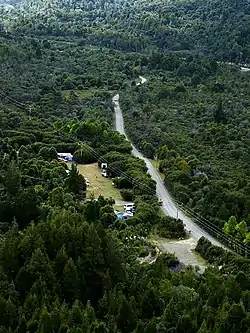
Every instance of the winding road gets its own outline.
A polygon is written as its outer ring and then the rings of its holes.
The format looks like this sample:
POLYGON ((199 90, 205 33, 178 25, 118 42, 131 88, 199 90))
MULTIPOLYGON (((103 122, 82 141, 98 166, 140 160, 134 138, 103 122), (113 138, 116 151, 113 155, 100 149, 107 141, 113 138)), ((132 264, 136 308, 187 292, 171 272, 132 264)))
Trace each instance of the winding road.
MULTIPOLYGON (((148 158, 144 157, 132 144, 132 153, 134 156, 144 160, 147 166, 149 173, 156 183, 156 193, 158 198, 162 200, 163 203, 162 208, 165 214, 176 218, 177 216, 182 219, 187 229, 191 231, 190 236, 195 243, 203 236, 205 237, 215 245, 223 247, 219 242, 196 224, 179 209, 175 204, 170 194, 166 188, 161 177, 148 158)), ((113 97, 113 103, 115 112, 116 122, 116 130, 122 134, 124 134, 127 140, 129 141, 126 135, 124 127, 124 123, 122 111, 120 107, 119 100, 119 93, 113 97)), ((141 84, 145 83, 147 80, 140 76, 141 84)))

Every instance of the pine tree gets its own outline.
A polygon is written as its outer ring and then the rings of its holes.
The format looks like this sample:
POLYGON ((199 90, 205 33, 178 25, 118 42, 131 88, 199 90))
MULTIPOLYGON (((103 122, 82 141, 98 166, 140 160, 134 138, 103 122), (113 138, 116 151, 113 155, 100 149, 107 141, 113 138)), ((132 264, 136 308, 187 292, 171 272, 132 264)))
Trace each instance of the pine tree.
POLYGON ((77 300, 76 300, 73 305, 71 310, 70 311, 69 318, 69 322, 71 327, 77 327, 82 325, 83 319, 83 312, 79 301, 77 300))
POLYGON ((129 303, 124 296, 123 299, 119 309, 119 312, 117 318, 117 325, 119 329, 120 329, 122 333, 131 333, 135 327, 136 323, 131 305, 129 303))
POLYGON ((211 331, 208 330, 206 320, 204 319, 201 326, 198 331, 198 333, 208 333, 211 331))
POLYGON ((38 332, 36 333, 51 333, 51 331, 53 331, 51 319, 50 313, 49 315, 47 308, 44 306, 43 306, 40 317, 38 327, 38 332))
POLYGON ((27 333, 27 323, 25 318, 23 314, 20 320, 16 333, 27 333))
POLYGON ((67 180, 66 184, 69 192, 73 192, 75 194, 83 194, 83 193, 86 189, 86 184, 85 179, 79 172, 76 165, 74 164, 72 164, 67 180))
POLYGON ((71 303, 72 302, 78 297, 79 291, 79 281, 77 269, 75 263, 74 265, 74 261, 70 258, 65 266, 64 270, 63 271, 63 288, 62 292, 66 300, 67 301, 71 303))
POLYGON ((6 192, 12 197, 12 196, 15 197, 19 193, 21 186, 21 176, 20 172, 18 168, 14 163, 15 162, 11 162, 7 170, 6 175, 4 179, 4 184, 6 192))
POLYGON ((189 315, 182 315, 178 321, 176 328, 176 333, 191 333, 196 332, 196 325, 191 319, 189 315))

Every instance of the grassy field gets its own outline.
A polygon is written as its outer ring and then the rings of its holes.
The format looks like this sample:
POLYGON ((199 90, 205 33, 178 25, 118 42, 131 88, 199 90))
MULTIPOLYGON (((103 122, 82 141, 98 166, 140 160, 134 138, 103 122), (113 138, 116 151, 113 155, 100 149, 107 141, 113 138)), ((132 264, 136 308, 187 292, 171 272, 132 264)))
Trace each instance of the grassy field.
MULTIPOLYGON (((97 91, 98 93, 98 89, 92 88, 88 89, 82 90, 72 90, 75 93, 82 99, 86 99, 91 98, 97 91)), ((70 96, 71 90, 64 90, 63 93, 64 96, 66 100, 69 100, 70 96)))
POLYGON ((94 194, 95 198, 102 194, 105 198, 111 197, 115 200, 123 201, 122 200, 122 198, 120 194, 120 191, 113 186, 112 183, 111 179, 104 178, 101 174, 100 168, 98 167, 97 163, 93 163, 95 164, 78 165, 78 169, 81 174, 87 178, 89 182, 89 186, 87 188, 87 197, 90 197, 91 194, 94 194))

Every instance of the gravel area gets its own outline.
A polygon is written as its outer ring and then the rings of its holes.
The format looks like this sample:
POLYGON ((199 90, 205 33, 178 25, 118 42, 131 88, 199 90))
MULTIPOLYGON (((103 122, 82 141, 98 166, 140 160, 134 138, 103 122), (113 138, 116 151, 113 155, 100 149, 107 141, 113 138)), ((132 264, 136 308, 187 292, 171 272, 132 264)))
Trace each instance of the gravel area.
POLYGON ((204 271, 206 267, 206 263, 205 262, 199 255, 194 252, 194 250, 196 246, 196 242, 191 238, 183 240, 171 240, 163 239, 155 240, 154 242, 162 252, 168 252, 173 253, 177 256, 180 261, 180 263, 184 264, 185 266, 189 265, 198 266, 200 267, 200 271, 202 272, 204 271))

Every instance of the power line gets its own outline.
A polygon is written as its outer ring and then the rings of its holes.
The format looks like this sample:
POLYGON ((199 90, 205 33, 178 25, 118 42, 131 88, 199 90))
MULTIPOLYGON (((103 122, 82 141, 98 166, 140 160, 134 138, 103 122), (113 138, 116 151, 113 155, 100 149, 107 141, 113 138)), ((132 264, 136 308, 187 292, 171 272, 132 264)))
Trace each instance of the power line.
MULTIPOLYGON (((186 205, 185 208, 187 209, 184 212, 188 215, 189 214, 199 222, 204 225, 209 226, 214 229, 214 232, 219 233, 224 236, 225 235, 231 239, 229 240, 235 242, 239 245, 237 246, 244 246, 244 250, 248 249, 250 252, 250 247, 246 244, 242 245, 244 244, 236 238, 233 238, 233 236, 228 234, 223 233, 221 229, 216 225, 211 222, 202 216, 194 210, 186 205), (186 212, 187 210, 188 212, 188 214, 186 212)), ((173 199, 174 203, 179 206, 183 207, 183 204, 179 202, 175 199, 173 199)))
POLYGON ((24 104, 12 98, 7 95, 2 91, 0 91, 0 96, 2 99, 6 99, 9 102, 13 104, 17 107, 23 108, 24 109, 29 109, 27 108, 29 107, 24 104))
POLYGON ((221 237, 225 240, 226 239, 229 243, 233 243, 236 247, 240 248, 241 250, 250 254, 250 249, 248 245, 244 244, 236 238, 233 238, 233 236, 228 234, 225 234, 218 226, 203 218, 202 219, 197 217, 192 209, 188 207, 185 208, 187 209, 183 211, 187 214, 185 215, 191 215, 191 217, 198 221, 204 228, 204 226, 211 232, 212 230, 212 232, 221 237), (188 214, 187 212, 188 210, 188 214))
MULTIPOLYGON (((147 193, 155 196, 156 195, 156 191, 155 191, 147 185, 140 182, 133 177, 129 175, 124 173, 123 171, 116 167, 112 166, 109 166, 110 170, 118 174, 124 178, 129 182, 132 184, 134 184, 145 190, 147 193)), ((92 147, 86 146, 87 149, 89 149, 89 153, 92 154, 93 157, 98 160, 99 159, 103 160, 106 163, 110 164, 110 162, 97 153, 92 147)))
MULTIPOLYGON (((250 255, 250 248, 239 241, 239 240, 235 239, 230 235, 225 234, 219 227, 213 224, 209 221, 199 215, 199 214, 189 207, 185 206, 186 210, 182 209, 184 208, 183 204, 174 199, 173 198, 173 202, 177 205, 177 210, 180 206, 182 207, 181 211, 182 211, 187 215, 191 215, 191 217, 196 219, 205 229, 210 231, 210 233, 215 234, 225 241, 229 243, 233 243, 237 248, 250 255)), ((117 167, 109 166, 110 170, 120 175, 131 183, 136 185, 143 189, 147 193, 151 195, 156 195, 156 192, 146 185, 133 178, 133 177, 126 174, 117 167)), ((109 161, 96 152, 92 147, 86 145, 85 147, 89 152, 96 160, 100 159, 105 162, 110 164, 109 161)), ((162 199, 164 197, 158 196, 162 199)))

